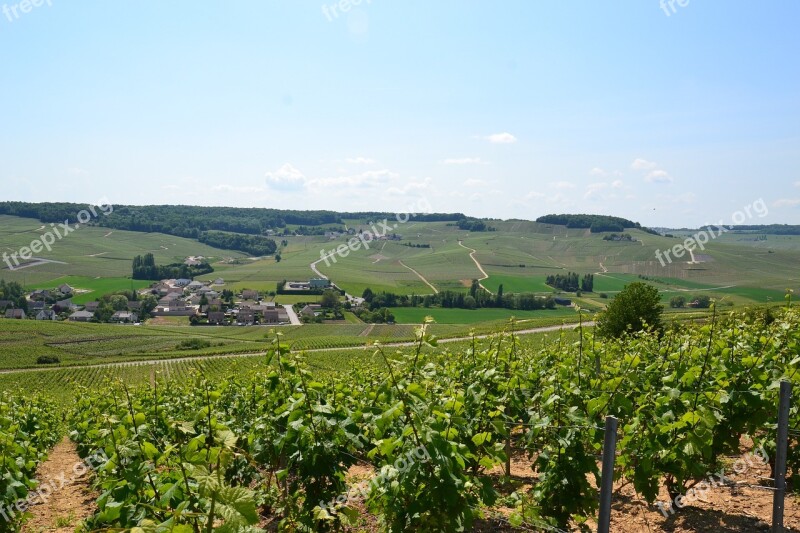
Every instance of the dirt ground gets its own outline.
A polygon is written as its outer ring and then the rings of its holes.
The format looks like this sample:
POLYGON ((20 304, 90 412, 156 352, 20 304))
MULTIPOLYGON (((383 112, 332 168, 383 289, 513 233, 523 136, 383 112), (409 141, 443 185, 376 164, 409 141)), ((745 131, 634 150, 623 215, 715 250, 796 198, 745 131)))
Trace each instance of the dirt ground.
POLYGON ((45 503, 35 499, 36 503, 28 509, 32 516, 20 530, 25 533, 52 532, 73 532, 80 521, 93 514, 96 495, 92 493, 89 484, 89 475, 76 451, 75 444, 65 437, 50 453, 47 460, 40 465, 37 471, 37 479, 40 483, 40 488, 46 486, 53 487, 45 503))

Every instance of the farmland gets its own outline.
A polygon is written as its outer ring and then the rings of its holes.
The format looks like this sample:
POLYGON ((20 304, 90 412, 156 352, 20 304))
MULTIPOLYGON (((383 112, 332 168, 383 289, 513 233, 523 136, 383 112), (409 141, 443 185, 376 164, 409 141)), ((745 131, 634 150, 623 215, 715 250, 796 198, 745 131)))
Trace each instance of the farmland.
MULTIPOLYGON (((161 262, 180 262, 188 256, 207 256, 215 271, 202 279, 224 278, 226 289, 273 291, 280 280, 313 278, 312 264, 350 294, 386 291, 405 296, 449 290, 465 292, 481 274, 469 250, 489 276, 482 284, 493 293, 527 292, 569 298, 576 306, 526 311, 498 308, 391 307, 395 324, 366 324, 350 313, 337 322, 275 327, 190 326, 187 317, 157 317, 140 326, 0 319, 0 393, 33 399, 27 418, 39 418, 48 430, 30 451, 33 463, 43 459, 57 436, 68 432, 82 456, 102 448, 122 469, 98 472, 94 482, 107 490, 140 467, 154 473, 137 479, 128 492, 99 500, 97 512, 87 514, 89 527, 122 529, 166 519, 166 508, 189 504, 192 511, 172 520, 191 529, 208 529, 208 523, 318 530, 380 522, 402 530, 453 530, 460 527, 572 529, 595 519, 601 418, 612 413, 622 421, 617 474, 626 490, 659 523, 653 504, 687 489, 703 473, 738 455, 744 442, 769 446, 778 379, 796 380, 796 309, 779 310, 785 291, 798 283, 791 266, 800 258, 800 239, 781 238, 764 252, 764 241, 723 239, 708 246, 703 264, 653 265, 653 252, 675 240, 634 230, 635 242, 608 242, 586 231, 535 223, 493 221, 496 231, 471 234, 445 222, 412 222, 402 228, 403 241, 379 241, 325 264, 319 253, 344 243, 344 237, 285 236, 277 257, 258 257, 210 248, 188 238, 84 227, 60 243, 55 261, 1 274, 32 289, 69 284, 79 292, 72 300, 79 304, 117 290, 144 289, 149 283, 129 279, 131 257, 153 249, 161 262), (644 335, 621 342, 596 339, 590 322, 625 286, 637 280, 656 286, 663 305, 676 296, 708 295, 716 301, 715 310, 667 309, 667 337, 644 335), (411 470, 393 492, 378 484, 359 506, 318 507, 346 488, 352 468, 379 473, 422 446, 455 485, 441 485, 422 463, 411 470), (545 284, 546 275, 570 272, 594 275, 594 292, 560 293, 545 284), (766 314, 741 315, 739 310, 751 305, 773 306, 766 314), (219 491, 201 488, 210 472, 217 472, 219 491), (117 445, 140 451, 122 461, 117 445), (153 492, 172 491, 172 503, 152 497, 153 492), (222 519, 212 510, 218 504, 232 507, 222 519), (658 459, 646 466, 638 460, 643 451, 658 459), (179 450, 188 462, 176 463, 168 450, 179 450), (210 453, 222 458, 217 466, 206 461, 210 453), (411 517, 406 511, 410 501, 420 509, 411 517), (433 487, 420 498, 413 487, 433 487), (64 427, 50 425, 57 416, 65 420, 64 427), (108 416, 120 422, 107 432, 108 416), (91 255, 80 252, 96 239, 91 255), (283 479, 281 464, 293 473, 283 479), (661 414, 666 403, 674 415, 661 414), (456 489, 469 484, 482 490, 456 489)), ((8 217, 0 242, 9 251, 36 236, 36 221, 8 217)), ((319 302, 321 296, 281 295, 266 297, 281 304, 319 302)), ((29 480, 32 469, 14 473, 29 480)), ((800 466, 792 454, 793 476, 800 466)))

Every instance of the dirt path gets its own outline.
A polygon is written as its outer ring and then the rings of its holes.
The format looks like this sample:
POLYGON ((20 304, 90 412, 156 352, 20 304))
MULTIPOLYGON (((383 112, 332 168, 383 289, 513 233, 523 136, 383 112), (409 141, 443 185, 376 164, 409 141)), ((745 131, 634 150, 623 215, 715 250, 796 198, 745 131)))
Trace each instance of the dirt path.
POLYGON ((418 276, 420 280, 421 280, 433 290, 436 295, 439 291, 424 277, 420 273, 414 269, 408 266, 401 261, 398 261, 400 265, 406 268, 418 276))
POLYGON ((21 529, 22 533, 54 532, 72 532, 79 523, 94 512, 94 504, 96 497, 90 490, 88 470, 78 455, 74 443, 65 437, 50 453, 47 460, 40 465, 37 471, 37 478, 40 483, 39 488, 43 495, 47 493, 46 488, 50 487, 51 491, 45 502, 37 498, 29 509, 32 516, 21 529), (83 473, 79 477, 76 473, 83 473))
POLYGON ((489 278, 489 275, 485 271, 480 263, 475 256, 477 250, 465 246, 459 239, 458 243, 460 246, 470 251, 470 257, 473 261, 478 269, 482 273, 483 277, 479 279, 479 286, 485 290, 490 294, 494 294, 486 288, 481 282, 489 278))

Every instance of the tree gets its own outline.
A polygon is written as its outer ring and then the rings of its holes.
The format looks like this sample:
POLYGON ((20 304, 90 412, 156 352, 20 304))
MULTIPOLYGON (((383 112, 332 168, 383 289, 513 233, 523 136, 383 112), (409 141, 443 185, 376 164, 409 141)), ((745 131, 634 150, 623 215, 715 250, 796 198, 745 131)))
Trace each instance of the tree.
POLYGON ((503 284, 500 284, 498 288, 497 294, 496 297, 496 307, 503 307, 503 297, 504 289, 503 284))
POLYGON ((663 328, 661 317, 664 308, 660 303, 660 297, 657 288, 642 282, 635 282, 626 286, 610 303, 598 320, 597 328, 601 335, 607 337, 620 337, 627 333, 644 330, 645 328, 659 331, 663 328))
POLYGON ((673 308, 681 308, 685 307, 686 302, 686 298, 683 296, 674 296, 670 301, 670 307, 673 308))
POLYGON ((375 294, 373 292, 369 287, 364 290, 362 294, 362 298, 368 303, 371 303, 375 294))
POLYGON ((109 303, 111 307, 114 311, 123 311, 127 309, 128 305, 128 301, 127 297, 120 295, 114 295, 109 299, 109 303))
POLYGON ((282 258, 280 254, 276 254, 275 256, 275 260, 278 264, 280 262, 282 258))
POLYGON ((330 290, 324 290, 320 303, 323 308, 331 309, 335 309, 339 307, 340 304, 338 292, 330 290))

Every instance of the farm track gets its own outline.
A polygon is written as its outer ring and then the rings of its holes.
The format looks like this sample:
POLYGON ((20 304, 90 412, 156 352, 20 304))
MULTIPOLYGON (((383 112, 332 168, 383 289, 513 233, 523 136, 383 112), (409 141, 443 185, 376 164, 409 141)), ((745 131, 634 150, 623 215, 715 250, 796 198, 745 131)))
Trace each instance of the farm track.
POLYGON ((433 290, 435 294, 439 293, 438 289, 433 285, 423 276, 419 272, 403 263, 402 261, 398 261, 400 265, 404 267, 412 272, 419 277, 420 281, 421 280, 433 290))
POLYGON ((470 248, 466 246, 459 240, 458 245, 470 251, 470 257, 473 261, 480 272, 482 273, 483 277, 479 279, 479 286, 490 294, 495 294, 485 287, 481 282, 489 278, 489 275, 485 271, 480 263, 475 256, 477 250, 470 248))
MULTIPOLYGON (((0 369, 0 375, 18 374, 36 372, 49 372, 61 370, 79 369, 117 368, 198 361, 221 359, 235 359, 262 356, 262 352, 253 353, 225 354, 203 356, 147 359, 132 361, 83 365, 70 365, 44 368, 0 369)), ((515 335, 524 335, 574 329, 579 328, 580 323, 551 326, 546 326, 515 331, 515 335)), ((360 344, 355 346, 348 346, 333 348, 324 348, 292 350, 298 353, 319 353, 331 351, 340 351, 363 350, 365 346, 360 344)), ((382 343, 383 347, 410 347, 415 345, 415 341, 394 342, 382 343)), ((461 336, 437 340, 440 344, 472 340, 472 336, 461 336)), ((476 339, 485 339, 497 334, 481 334, 474 337, 476 339)), ((594 326, 595 322, 587 322, 582 325, 587 328, 594 326)))

